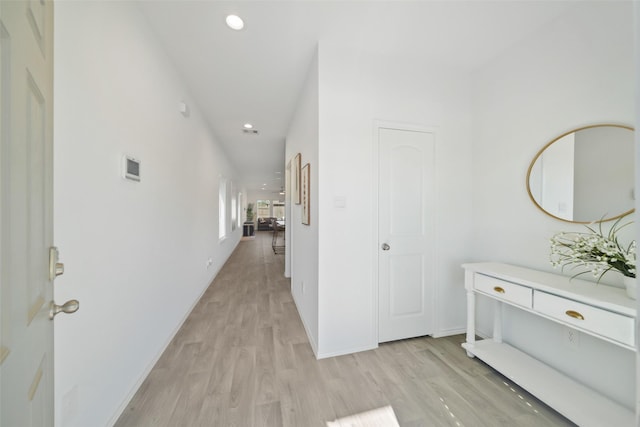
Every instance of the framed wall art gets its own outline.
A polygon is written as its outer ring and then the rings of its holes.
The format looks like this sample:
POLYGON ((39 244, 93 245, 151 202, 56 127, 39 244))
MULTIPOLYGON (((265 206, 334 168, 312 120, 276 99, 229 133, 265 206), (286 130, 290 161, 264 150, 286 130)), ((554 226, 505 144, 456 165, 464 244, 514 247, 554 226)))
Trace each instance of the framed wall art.
POLYGON ((293 164, 291 170, 292 175, 291 180, 292 187, 293 203, 297 204, 301 204, 301 155, 299 152, 294 158, 292 162, 293 164))
POLYGON ((301 169, 301 183, 302 215, 302 224, 310 225, 310 164, 308 163, 301 169))

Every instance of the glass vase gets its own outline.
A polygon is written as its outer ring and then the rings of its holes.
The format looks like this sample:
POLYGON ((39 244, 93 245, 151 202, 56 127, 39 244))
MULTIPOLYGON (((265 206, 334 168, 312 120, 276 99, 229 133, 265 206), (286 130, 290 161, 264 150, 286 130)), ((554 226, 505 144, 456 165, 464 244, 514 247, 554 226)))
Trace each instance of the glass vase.
POLYGON ((636 291, 637 287, 636 278, 625 276, 623 278, 623 282, 625 286, 627 294, 628 297, 635 300, 636 298, 636 291))

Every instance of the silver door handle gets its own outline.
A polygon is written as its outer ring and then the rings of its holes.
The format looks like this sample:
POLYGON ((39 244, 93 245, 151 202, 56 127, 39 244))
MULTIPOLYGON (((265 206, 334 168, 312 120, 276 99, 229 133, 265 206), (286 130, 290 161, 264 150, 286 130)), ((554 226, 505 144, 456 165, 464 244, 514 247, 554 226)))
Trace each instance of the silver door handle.
POLYGON ((391 248, 390 247, 387 243, 383 243, 381 247, 383 249, 381 250, 387 251, 391 248))
POLYGON ((76 312, 79 308, 79 302, 76 300, 70 300, 62 305, 57 305, 53 301, 50 303, 50 307, 49 318, 52 320, 58 313, 63 312, 69 314, 76 312))
POLYGON ((57 247, 51 247, 49 255, 49 278, 52 282, 57 276, 64 274, 64 263, 58 262, 59 255, 57 247))
POLYGON ((64 264, 59 262, 55 264, 54 272, 56 277, 61 275, 64 274, 64 264))

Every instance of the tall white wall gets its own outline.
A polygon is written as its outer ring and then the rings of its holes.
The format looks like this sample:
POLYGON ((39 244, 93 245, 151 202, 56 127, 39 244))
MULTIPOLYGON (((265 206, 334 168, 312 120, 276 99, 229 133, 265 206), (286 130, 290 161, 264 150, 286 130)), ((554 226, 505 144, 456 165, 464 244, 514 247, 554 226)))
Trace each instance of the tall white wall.
MULTIPOLYGON (((640 425, 640 352, 636 352, 636 359, 635 366, 636 370, 635 381, 635 391, 636 425, 640 425)), ((640 85, 636 76, 635 97, 635 129, 640 129, 640 85)), ((640 39, 640 2, 634 2, 634 34, 635 40, 640 39)), ((635 157, 634 155, 635 165, 640 165, 640 132, 635 132, 635 157)), ((640 43, 635 43, 635 66, 636 74, 640 67, 640 43)), ((640 188, 640 168, 636 166, 635 171, 635 179, 634 181, 636 189, 640 188)), ((636 317, 635 328, 636 326, 636 341, 637 343, 640 329, 640 317, 636 317)), ((635 208, 637 212, 640 211, 640 198, 636 197, 635 202, 635 208)), ((635 240, 640 242, 640 228, 636 226, 635 240)), ((637 312, 640 312, 640 299, 637 299, 636 306, 637 312)))
MULTIPOLYGON (((500 261, 546 271, 553 271, 549 261, 549 238, 558 231, 583 231, 583 226, 558 221, 539 211, 528 198, 525 183, 527 169, 536 152, 551 140, 569 130, 590 124, 607 122, 634 125, 634 80, 637 76, 633 61, 633 17, 631 2, 576 2, 568 13, 541 29, 477 71, 474 77, 473 188, 473 237, 469 242, 473 248, 473 258, 477 261, 500 261)), ((635 404, 634 354, 581 334, 579 348, 569 347, 564 338, 565 330, 560 326, 514 310, 507 310, 505 340, 529 352, 630 407, 635 404)), ((604 278, 613 283, 621 283, 621 278, 611 274, 604 278)), ((602 157, 601 162, 616 162, 615 152, 608 157, 602 157)), ((626 237, 633 238, 634 229, 629 228, 626 237)))
POLYGON ((412 58, 396 58, 343 49, 338 46, 319 43, 319 123, 318 162, 312 170, 317 170, 318 192, 312 192, 318 214, 313 219, 319 226, 318 251, 318 290, 319 318, 318 357, 325 357, 377 347, 377 292, 375 255, 377 251, 377 232, 374 216, 376 195, 374 191, 374 126, 377 120, 437 128, 436 169, 438 215, 435 221, 438 232, 435 243, 437 250, 435 281, 436 335, 462 330, 464 323, 464 307, 463 276, 460 264, 470 257, 469 243, 471 216, 471 129, 470 82, 467 74, 432 63, 418 54, 412 58))
POLYGON ((318 355, 319 279, 318 261, 319 245, 319 231, 321 227, 321 220, 318 214, 319 165, 318 158, 319 124, 319 88, 318 57, 317 52, 312 62, 293 117, 286 139, 286 162, 292 162, 297 153, 301 154, 301 167, 310 163, 310 225, 302 224, 302 206, 291 202, 291 192, 286 196, 292 213, 287 219, 288 245, 287 250, 290 255, 291 291, 314 352, 318 355))
POLYGON ((77 297, 81 309, 72 316, 59 315, 55 321, 56 426, 100 426, 111 425, 239 240, 242 228, 228 229, 229 239, 218 241, 218 187, 220 176, 233 181, 236 175, 171 65, 132 2, 56 2, 55 25, 55 239, 67 271, 55 281, 55 298, 58 303, 77 297), (141 159, 142 182, 125 181, 121 176, 121 160, 126 153, 141 159), (178 103, 183 100, 190 104, 191 116, 185 119, 178 111, 178 103), (206 268, 209 257, 214 263, 206 268))

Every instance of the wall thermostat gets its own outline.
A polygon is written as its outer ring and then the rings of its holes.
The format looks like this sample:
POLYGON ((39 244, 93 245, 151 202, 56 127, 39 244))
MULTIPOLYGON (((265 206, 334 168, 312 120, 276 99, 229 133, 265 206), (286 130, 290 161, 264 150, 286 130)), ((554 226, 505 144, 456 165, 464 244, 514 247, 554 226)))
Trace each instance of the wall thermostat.
POLYGON ((140 181, 140 160, 129 156, 124 156, 123 167, 123 177, 127 179, 136 181, 140 181))

